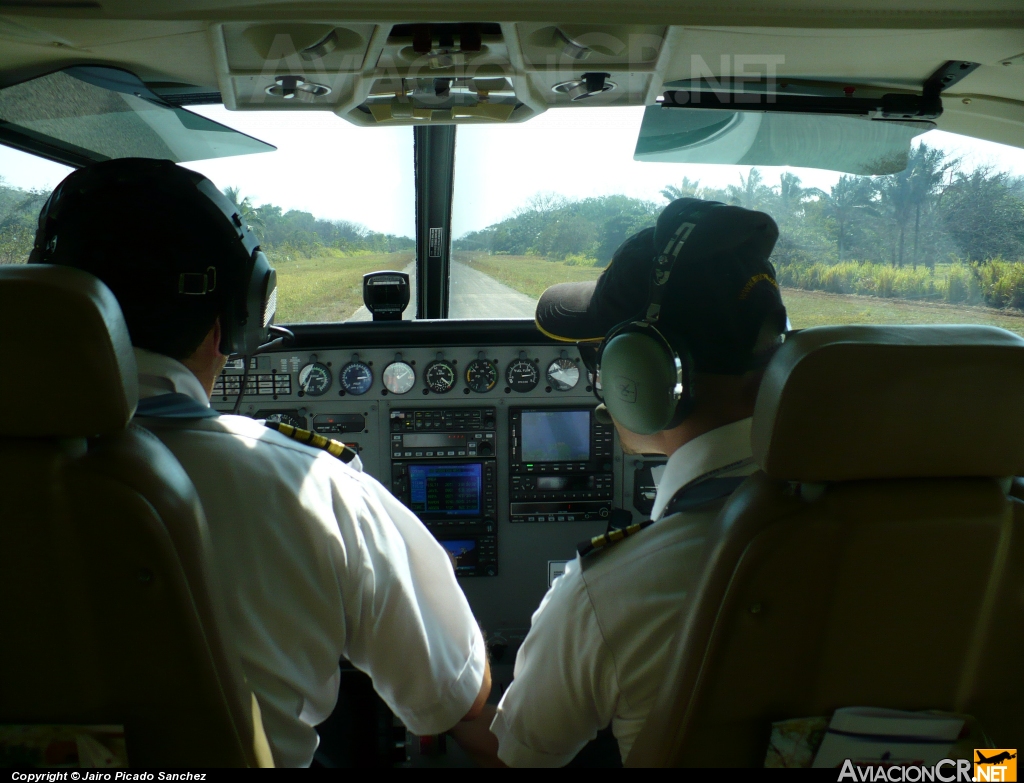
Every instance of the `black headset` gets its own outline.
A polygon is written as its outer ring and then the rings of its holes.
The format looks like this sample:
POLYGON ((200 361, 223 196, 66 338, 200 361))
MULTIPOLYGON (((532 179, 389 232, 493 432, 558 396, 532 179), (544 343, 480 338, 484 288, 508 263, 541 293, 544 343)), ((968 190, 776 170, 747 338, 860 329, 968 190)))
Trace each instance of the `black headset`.
MULTIPOLYGON (((221 300, 220 316, 222 333, 220 351, 226 355, 251 355, 280 343, 281 339, 270 341, 271 332, 285 331, 272 326, 277 306, 276 274, 260 247, 257 239, 245 224, 237 208, 210 180, 195 172, 177 166, 169 161, 135 159, 131 165, 139 167, 132 172, 140 181, 164 174, 177 180, 187 179, 202 197, 200 201, 208 213, 219 215, 221 219, 215 219, 228 242, 224 260, 215 266, 180 273, 176 284, 178 296, 218 296, 221 300), (225 284, 231 287, 226 293, 220 289, 225 284)), ((50 263, 57 246, 61 213, 67 202, 73 202, 111 183, 112 179, 130 181, 125 168, 100 164, 71 174, 53 191, 41 210, 34 246, 28 263, 50 263), (102 172, 93 169, 103 167, 102 172)))
POLYGON ((695 221, 704 210, 698 208, 690 212, 678 226, 656 259, 652 271, 647 306, 641 313, 615 326, 607 333, 597 354, 595 388, 601 388, 599 396, 610 415, 627 429, 638 434, 651 434, 679 425, 693 410, 692 382, 693 362, 685 343, 679 338, 675 348, 657 327, 667 285, 684 245, 696 225, 695 221))

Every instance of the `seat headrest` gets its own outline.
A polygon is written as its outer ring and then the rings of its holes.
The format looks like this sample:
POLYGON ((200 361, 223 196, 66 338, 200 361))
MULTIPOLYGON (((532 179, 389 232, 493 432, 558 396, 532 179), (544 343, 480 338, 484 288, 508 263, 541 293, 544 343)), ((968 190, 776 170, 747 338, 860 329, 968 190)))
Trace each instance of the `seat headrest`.
POLYGON ((102 435, 124 430, 133 415, 138 399, 137 368, 130 338, 118 303, 108 288, 93 275, 72 268, 39 264, 0 266, 0 358, 8 381, 0 385, 0 437, 64 438, 102 435))
POLYGON ((767 367, 756 403, 752 432, 753 455, 763 470, 772 478, 811 482, 920 477, 1002 477, 1024 474, 1024 339, 1000 328, 981 326, 832 326, 807 329, 790 336, 767 367))

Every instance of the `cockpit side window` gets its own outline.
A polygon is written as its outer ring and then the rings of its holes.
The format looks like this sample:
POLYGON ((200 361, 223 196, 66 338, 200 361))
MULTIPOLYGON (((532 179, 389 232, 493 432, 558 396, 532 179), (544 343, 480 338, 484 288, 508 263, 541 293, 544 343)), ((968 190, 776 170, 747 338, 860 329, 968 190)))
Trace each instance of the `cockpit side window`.
POLYGON ((25 263, 31 251, 38 221, 39 211, 52 190, 73 169, 8 147, 0 146, 0 264, 12 264, 25 263))

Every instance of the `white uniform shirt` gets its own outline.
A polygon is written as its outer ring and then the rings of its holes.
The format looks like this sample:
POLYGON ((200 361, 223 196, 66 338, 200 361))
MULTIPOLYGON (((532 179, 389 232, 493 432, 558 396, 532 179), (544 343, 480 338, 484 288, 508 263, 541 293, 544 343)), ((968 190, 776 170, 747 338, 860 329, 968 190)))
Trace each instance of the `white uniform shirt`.
MULTIPOLYGON (((260 703, 266 732, 278 766, 309 766, 319 739, 313 727, 330 714, 337 700, 340 656, 371 676, 376 690, 414 735, 436 734, 451 728, 470 709, 481 687, 486 656, 483 640, 446 553, 417 518, 373 478, 321 450, 305 446, 244 416, 225 416, 192 420, 149 419, 145 421, 178 458, 198 490, 210 529, 214 564, 227 604, 230 638, 240 652, 243 670, 260 703)), ((142 398, 178 391, 208 406, 208 399, 199 381, 184 365, 167 357, 136 349, 142 398)))
MULTIPOLYGON (((587 558, 585 569, 579 557, 556 579, 533 616, 531 629, 517 655, 513 680, 499 704, 491 729, 499 741, 499 759, 511 766, 558 767, 567 763, 610 722, 625 760, 664 684, 666 660, 672 641, 690 611, 689 598, 701 576, 707 557, 706 534, 725 500, 660 521, 637 534, 587 558)), ((737 463, 743 464, 717 474, 723 477, 753 473, 749 418, 713 430, 681 446, 668 461, 657 492, 652 517, 658 519, 675 493, 695 478, 737 463)))

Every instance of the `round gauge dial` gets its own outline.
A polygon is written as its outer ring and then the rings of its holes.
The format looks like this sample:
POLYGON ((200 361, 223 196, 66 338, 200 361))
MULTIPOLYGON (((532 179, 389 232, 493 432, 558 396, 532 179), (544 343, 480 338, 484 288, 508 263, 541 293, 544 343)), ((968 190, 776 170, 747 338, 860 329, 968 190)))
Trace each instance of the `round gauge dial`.
POLYGON ((367 364, 359 361, 351 361, 340 370, 340 383, 347 393, 354 395, 361 395, 369 391, 372 386, 374 378, 372 370, 367 364))
POLYGON ((394 394, 404 394, 411 390, 415 384, 416 378, 415 370, 408 364, 402 361, 394 361, 385 368, 383 372, 382 378, 384 385, 388 391, 394 394))
POLYGON ((268 422, 273 422, 285 424, 301 429, 306 429, 306 421, 286 412, 277 412, 268 414, 264 419, 268 422))
POLYGON ((548 367, 546 373, 547 382, 555 389, 559 391, 569 391, 576 386, 580 378, 580 371, 578 365, 571 359, 565 357, 554 360, 548 367))
POLYGON ((506 381, 509 387, 517 392, 524 393, 533 390, 539 382, 539 369, 533 361, 525 358, 521 358, 511 362, 506 371, 506 381))
POLYGON ((330 388, 333 380, 331 370, 326 366, 318 362, 314 362, 303 367, 298 373, 298 382, 300 391, 311 396, 320 396, 326 393, 330 388))
POLYGON ((494 364, 485 359, 477 359, 472 361, 467 365, 465 373, 465 380, 468 387, 474 392, 483 393, 490 391, 496 386, 498 379, 498 372, 494 364))
POLYGON ((457 378, 454 366, 446 360, 439 359, 430 363, 425 370, 425 381, 428 388, 435 393, 442 394, 446 393, 454 387, 457 378))

